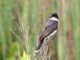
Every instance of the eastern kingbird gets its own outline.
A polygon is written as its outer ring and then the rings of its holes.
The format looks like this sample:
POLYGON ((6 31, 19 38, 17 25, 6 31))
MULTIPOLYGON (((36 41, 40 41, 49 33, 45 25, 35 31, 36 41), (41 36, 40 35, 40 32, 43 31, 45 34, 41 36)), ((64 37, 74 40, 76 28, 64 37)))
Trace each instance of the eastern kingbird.
POLYGON ((37 48, 35 52, 38 52, 43 43, 45 38, 51 35, 54 35, 57 31, 59 23, 59 18, 57 14, 58 13, 54 13, 50 15, 52 16, 49 17, 49 20, 45 26, 45 28, 42 32, 39 38, 39 43, 37 48))

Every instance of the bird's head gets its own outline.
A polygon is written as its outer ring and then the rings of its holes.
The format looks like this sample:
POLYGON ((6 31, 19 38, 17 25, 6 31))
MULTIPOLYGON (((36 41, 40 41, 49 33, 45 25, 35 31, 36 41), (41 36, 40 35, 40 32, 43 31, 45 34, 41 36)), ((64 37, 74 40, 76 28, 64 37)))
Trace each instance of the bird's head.
POLYGON ((53 13, 52 15, 51 13, 50 20, 59 20, 59 18, 57 14, 58 13, 53 13))

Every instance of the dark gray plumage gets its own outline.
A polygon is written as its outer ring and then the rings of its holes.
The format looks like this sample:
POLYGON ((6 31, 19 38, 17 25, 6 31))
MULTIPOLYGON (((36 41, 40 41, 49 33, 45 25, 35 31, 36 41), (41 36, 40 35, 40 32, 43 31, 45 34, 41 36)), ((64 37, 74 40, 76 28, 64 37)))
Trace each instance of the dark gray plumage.
POLYGON ((45 27, 45 29, 41 34, 39 38, 39 46, 38 45, 37 50, 40 49, 40 46, 42 46, 44 39, 53 32, 58 28, 58 21, 55 21, 52 20, 48 21, 48 22, 45 27), (51 24, 48 24, 49 23, 51 24))

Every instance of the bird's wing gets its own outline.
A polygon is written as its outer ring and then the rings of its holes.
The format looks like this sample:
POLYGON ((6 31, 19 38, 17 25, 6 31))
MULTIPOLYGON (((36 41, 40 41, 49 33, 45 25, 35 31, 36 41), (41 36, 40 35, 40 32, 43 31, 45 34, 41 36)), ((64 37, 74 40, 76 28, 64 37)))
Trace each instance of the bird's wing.
POLYGON ((58 28, 58 22, 56 21, 50 21, 46 24, 45 29, 41 34, 39 40, 43 40, 44 39, 55 30, 58 28))
MULTIPOLYGON (((55 31, 58 27, 58 22, 56 21, 51 21, 51 23, 45 26, 45 29, 41 34, 39 38, 39 44, 37 48, 37 50, 40 48, 43 43, 44 39, 49 35, 55 31)), ((49 22, 48 21, 48 23, 49 23, 49 22)))

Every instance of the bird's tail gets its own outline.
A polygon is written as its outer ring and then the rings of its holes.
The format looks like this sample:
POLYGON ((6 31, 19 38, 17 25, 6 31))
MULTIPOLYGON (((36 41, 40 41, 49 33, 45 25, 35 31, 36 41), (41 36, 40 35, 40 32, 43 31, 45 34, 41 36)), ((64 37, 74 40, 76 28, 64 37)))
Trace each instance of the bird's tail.
POLYGON ((40 45, 36 48, 35 53, 38 53, 40 50, 41 44, 38 44, 40 45))
POLYGON ((39 44, 35 51, 35 52, 39 52, 44 40, 40 40, 39 44))

